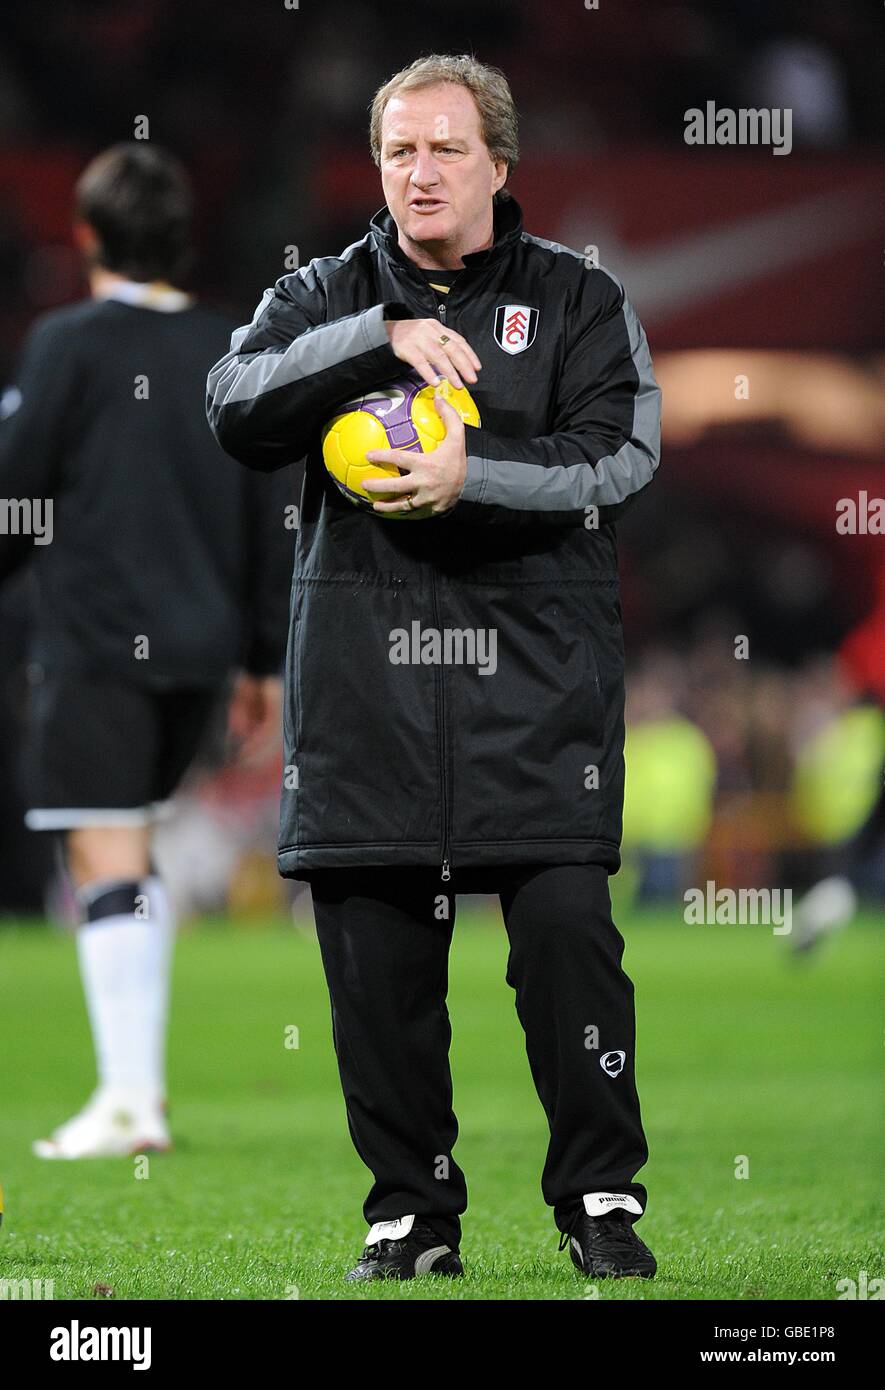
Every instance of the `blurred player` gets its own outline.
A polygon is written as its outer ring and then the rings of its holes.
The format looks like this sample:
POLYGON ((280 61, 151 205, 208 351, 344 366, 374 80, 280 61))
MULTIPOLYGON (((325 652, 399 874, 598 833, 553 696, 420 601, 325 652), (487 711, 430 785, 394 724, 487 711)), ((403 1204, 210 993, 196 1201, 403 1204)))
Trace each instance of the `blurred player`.
POLYGON ((82 1112, 33 1147, 41 1157, 78 1158, 169 1148, 164 1059, 173 915, 151 858, 151 828, 191 762, 227 690, 230 671, 240 669, 231 712, 232 729, 253 744, 278 726, 291 554, 283 513, 289 484, 256 479, 220 453, 200 409, 206 372, 230 339, 231 323, 175 287, 190 258, 191 189, 179 161, 150 144, 133 142, 109 149, 90 164, 77 185, 75 237, 87 265, 91 300, 44 315, 27 338, 17 382, 4 393, 0 438, 0 492, 15 523, 0 534, 0 579, 33 554, 39 597, 31 648, 29 725, 25 764, 30 828, 60 833, 79 908, 78 954, 96 1053, 99 1085, 82 1112))
MULTIPOLYGON (((842 862, 841 871, 829 874, 816 883, 797 904, 794 914, 793 951, 800 956, 809 953, 827 936, 851 922, 859 909, 859 891, 869 888, 881 890, 881 883, 876 881, 876 864, 881 864, 885 851, 885 769, 883 765, 876 776, 879 790, 862 824, 847 843, 839 846, 838 855, 842 862)), ((877 601, 872 611, 845 637, 838 654, 838 664, 842 677, 848 681, 858 699, 885 711, 885 567, 883 563, 879 568, 877 601)))

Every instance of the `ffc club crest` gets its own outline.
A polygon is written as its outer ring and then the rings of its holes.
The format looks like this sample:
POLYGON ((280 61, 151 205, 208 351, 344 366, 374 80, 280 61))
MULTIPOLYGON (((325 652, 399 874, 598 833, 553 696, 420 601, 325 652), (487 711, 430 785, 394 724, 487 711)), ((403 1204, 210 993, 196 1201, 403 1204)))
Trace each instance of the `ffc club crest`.
POLYGON ((513 355, 523 352, 533 343, 536 335, 539 313, 537 309, 522 305, 504 305, 497 308, 495 312, 494 335, 496 342, 506 353, 513 355))

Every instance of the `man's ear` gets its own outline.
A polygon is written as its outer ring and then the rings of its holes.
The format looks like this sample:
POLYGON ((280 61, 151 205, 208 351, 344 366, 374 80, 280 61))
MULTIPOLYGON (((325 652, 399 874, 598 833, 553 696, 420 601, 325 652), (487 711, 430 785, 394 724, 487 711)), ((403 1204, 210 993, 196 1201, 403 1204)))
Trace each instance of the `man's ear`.
POLYGON ((101 242, 93 227, 89 223, 78 221, 73 224, 73 239, 78 250, 90 266, 99 264, 101 256, 101 242))

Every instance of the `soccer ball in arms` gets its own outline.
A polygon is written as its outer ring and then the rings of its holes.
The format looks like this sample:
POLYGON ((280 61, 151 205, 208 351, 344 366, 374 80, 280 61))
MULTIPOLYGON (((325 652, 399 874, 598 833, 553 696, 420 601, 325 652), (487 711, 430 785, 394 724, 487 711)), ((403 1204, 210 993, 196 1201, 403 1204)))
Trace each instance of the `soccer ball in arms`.
MULTIPOLYGON (((373 495, 362 486, 366 478, 400 476, 399 468, 366 461, 367 452, 378 449, 398 449, 426 453, 432 452, 445 437, 445 426, 434 402, 434 388, 428 385, 418 373, 407 369, 403 375, 342 405, 323 430, 322 443, 325 466, 340 492, 355 505, 372 512, 374 501, 381 499, 381 494, 373 495)), ((480 416, 476 405, 466 388, 456 389, 446 382, 443 387, 445 397, 466 424, 480 426, 480 416)), ((393 517, 395 513, 373 513, 378 516, 393 517)))

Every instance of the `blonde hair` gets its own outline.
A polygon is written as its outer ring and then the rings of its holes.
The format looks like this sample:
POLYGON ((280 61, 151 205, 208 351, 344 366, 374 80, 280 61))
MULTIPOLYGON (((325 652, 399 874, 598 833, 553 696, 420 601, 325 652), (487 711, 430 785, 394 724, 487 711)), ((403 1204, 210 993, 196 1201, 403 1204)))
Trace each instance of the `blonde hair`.
MULTIPOLYGON (((370 107, 370 144, 373 160, 380 168, 381 156, 381 132, 384 110, 392 97, 404 91, 413 91, 446 82, 463 86, 472 94, 479 111, 482 136, 493 161, 504 160, 507 165, 507 178, 513 174, 519 159, 518 120, 514 101, 506 78, 500 69, 481 63, 470 55, 431 54, 417 59, 392 77, 376 91, 370 107)), ((503 186, 495 196, 503 199, 511 196, 503 186)))

